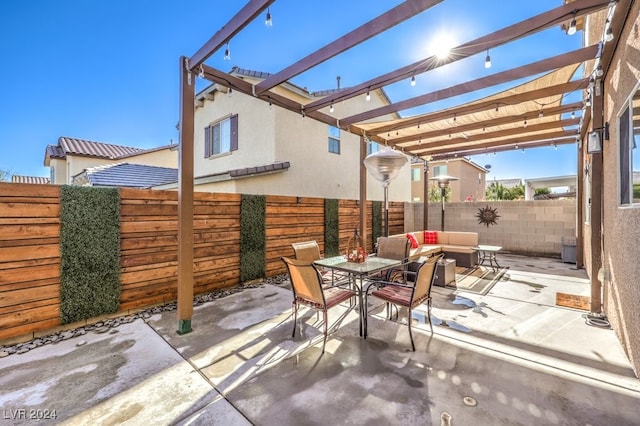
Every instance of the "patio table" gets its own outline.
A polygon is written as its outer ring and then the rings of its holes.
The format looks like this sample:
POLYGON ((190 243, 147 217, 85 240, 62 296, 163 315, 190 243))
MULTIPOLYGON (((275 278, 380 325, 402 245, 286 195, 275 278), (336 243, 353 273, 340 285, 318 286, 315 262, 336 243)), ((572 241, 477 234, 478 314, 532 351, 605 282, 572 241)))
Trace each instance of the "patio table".
POLYGON ((496 255, 502 248, 501 246, 485 245, 479 245, 473 248, 478 251, 479 257, 479 263, 480 265, 484 264, 485 260, 488 260, 491 267, 494 272, 502 267, 498 263, 496 255))
POLYGON ((365 311, 363 304, 363 296, 362 291, 364 279, 378 272, 403 265, 401 260, 383 258, 375 256, 368 256, 362 263, 348 262, 345 255, 340 255, 321 259, 312 262, 317 266, 331 269, 347 273, 352 281, 358 293, 359 313, 359 322, 360 336, 363 336, 363 316, 365 311))

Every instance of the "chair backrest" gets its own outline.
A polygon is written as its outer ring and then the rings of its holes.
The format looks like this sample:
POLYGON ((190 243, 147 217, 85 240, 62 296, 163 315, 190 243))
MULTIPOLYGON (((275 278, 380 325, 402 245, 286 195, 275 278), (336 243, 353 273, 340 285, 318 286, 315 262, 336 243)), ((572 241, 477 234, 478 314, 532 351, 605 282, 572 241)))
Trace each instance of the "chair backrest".
POLYGON ((413 290, 412 303, 416 302, 421 303, 429 297, 434 280, 437 262, 444 257, 444 253, 436 256, 433 256, 421 264, 418 268, 413 290))
POLYGON ((309 241, 294 243, 292 245, 295 255, 296 260, 300 260, 308 262, 312 262, 321 258, 320 250, 318 243, 315 240, 309 241))
POLYGON ((410 241, 406 238, 398 238, 380 237, 378 240, 378 244, 377 257, 406 261, 408 259, 410 250, 410 241))
POLYGON ((295 298, 301 298, 316 305, 320 309, 326 305, 321 285, 322 280, 319 273, 311 262, 283 257, 281 258, 287 267, 290 277, 295 298))

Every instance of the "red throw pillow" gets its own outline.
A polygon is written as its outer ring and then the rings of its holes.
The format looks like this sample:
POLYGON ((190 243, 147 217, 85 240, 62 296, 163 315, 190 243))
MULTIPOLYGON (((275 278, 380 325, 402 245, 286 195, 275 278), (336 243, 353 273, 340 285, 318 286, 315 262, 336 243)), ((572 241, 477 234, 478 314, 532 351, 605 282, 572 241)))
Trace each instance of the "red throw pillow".
POLYGON ((411 243, 411 248, 414 249, 419 247, 419 244, 416 238, 413 234, 409 233, 406 234, 407 237, 411 243))
POLYGON ((437 231, 424 231, 424 244, 437 244, 437 231))

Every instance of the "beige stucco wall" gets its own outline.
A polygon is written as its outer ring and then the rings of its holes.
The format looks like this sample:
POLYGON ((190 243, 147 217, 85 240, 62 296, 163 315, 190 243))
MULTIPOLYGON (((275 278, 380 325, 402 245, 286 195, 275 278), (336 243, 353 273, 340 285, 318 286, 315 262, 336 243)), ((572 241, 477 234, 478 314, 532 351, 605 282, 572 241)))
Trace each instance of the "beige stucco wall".
MULTIPOLYGON (((640 288, 637 281, 640 276, 639 248, 640 234, 640 205, 628 206, 621 206, 617 203, 620 198, 619 176, 619 126, 617 117, 640 80, 640 34, 637 29, 640 18, 640 4, 635 2, 629 14, 620 40, 615 40, 618 49, 614 55, 611 68, 604 78, 604 120, 610 124, 610 141, 604 141, 603 158, 603 266, 604 270, 603 299, 604 310, 634 367, 636 375, 640 375, 640 317, 638 311, 640 304, 640 288)), ((605 17, 601 15, 589 23, 591 37, 597 40, 601 35, 605 17)), ((624 12, 616 9, 616 14, 624 12)))
POLYGON ((122 161, 109 160, 104 158, 86 157, 70 155, 67 155, 66 164, 67 162, 67 174, 65 184, 71 184, 73 177, 77 175, 87 168, 95 167, 100 166, 117 163, 122 161))
MULTIPOLYGON (((445 165, 447 166, 447 175, 459 178, 459 181, 451 181, 451 194, 449 200, 451 202, 457 202, 464 201, 468 196, 472 196, 476 201, 485 199, 486 173, 463 159, 452 159, 448 161, 437 161, 429 162, 429 179, 433 178, 433 173, 434 167, 445 165)), ((412 164, 412 168, 420 169, 420 181, 411 181, 411 191, 412 201, 417 202, 422 202, 424 193, 423 181, 424 177, 423 170, 423 164, 419 163, 417 164, 412 164)), ((437 184, 433 182, 428 182, 430 187, 437 184)))
POLYGON ((141 154, 127 157, 120 160, 117 162, 124 163, 139 164, 159 167, 178 168, 178 147, 176 144, 174 149, 169 148, 148 152, 141 154))
MULTIPOLYGON (((481 244, 502 246, 504 251, 519 254, 561 257, 563 244, 562 237, 576 237, 576 200, 540 200, 538 201, 496 201, 474 202, 457 202, 445 204, 445 230, 454 231, 477 232, 481 244), (488 226, 478 223, 477 214, 480 209, 488 206, 496 211, 499 216, 495 225, 488 226)), ((405 203, 405 231, 409 232, 423 230, 423 203, 405 203)), ((441 222, 441 203, 429 203, 429 229, 439 230, 441 222)))
POLYGON ((53 167, 54 172, 53 174, 51 183, 60 185, 67 184, 67 165, 66 160, 62 159, 54 159, 56 158, 50 160, 49 167, 53 167))
MULTIPOLYGON (((360 137, 341 130, 341 151, 339 155, 328 152, 328 125, 275 106, 270 108, 267 103, 234 91, 231 97, 221 92, 215 92, 214 100, 205 100, 203 106, 196 109, 195 122, 195 177, 203 176, 235 169, 288 161, 291 167, 283 172, 195 186, 197 191, 222 192, 235 192, 256 194, 287 195, 344 199, 359 199, 360 137), (204 157, 204 128, 209 124, 231 114, 238 114, 239 147, 237 151, 206 159, 204 157)), ((408 201, 410 196, 410 166, 408 161, 397 179, 390 184, 389 199, 393 201, 408 201)), ((342 116, 357 112, 359 103, 367 102, 362 96, 351 101, 336 104, 334 111, 342 116)), ((383 191, 380 183, 367 174, 368 186, 367 199, 383 200, 383 191)), ((372 108, 382 105, 382 98, 373 96, 366 106, 372 108)))

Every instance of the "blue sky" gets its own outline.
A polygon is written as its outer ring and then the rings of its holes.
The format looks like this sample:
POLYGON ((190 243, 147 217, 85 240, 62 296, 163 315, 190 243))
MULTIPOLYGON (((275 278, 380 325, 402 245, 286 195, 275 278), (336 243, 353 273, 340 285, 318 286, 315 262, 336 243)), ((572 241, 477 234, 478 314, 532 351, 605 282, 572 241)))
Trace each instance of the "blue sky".
MULTIPOLYGON (((148 148, 165 145, 178 139, 178 57, 191 56, 244 5, 244 1, 207 0, 191 4, 172 0, 1 0, 0 8, 0 132, 5 153, 0 161, 0 169, 23 175, 49 176, 43 164, 45 147, 63 136, 148 148)), ((448 34, 460 44, 560 5, 562 0, 513 1, 493 0, 446 0, 433 8, 294 79, 294 83, 313 91, 336 87, 336 76, 340 75, 342 87, 353 85, 429 56, 433 39, 439 34, 448 34)), ((224 61, 219 51, 206 63, 227 72, 235 65, 259 71, 276 72, 399 3, 399 0, 376 0, 322 1, 278 0, 272 5, 273 28, 264 27, 264 17, 260 17, 230 42, 231 61, 224 61)), ((492 69, 484 70, 484 55, 466 59, 447 69, 420 75, 416 87, 401 81, 384 89, 394 102, 580 47, 582 34, 567 36, 556 26, 534 37, 491 51, 492 69)), ((490 178, 530 178, 574 174, 576 170, 576 145, 476 156, 471 159, 482 165, 491 164, 490 178)), ((457 98, 405 113, 415 113, 460 102, 457 98)), ((467 100, 474 100, 492 92, 473 93, 467 100)))

